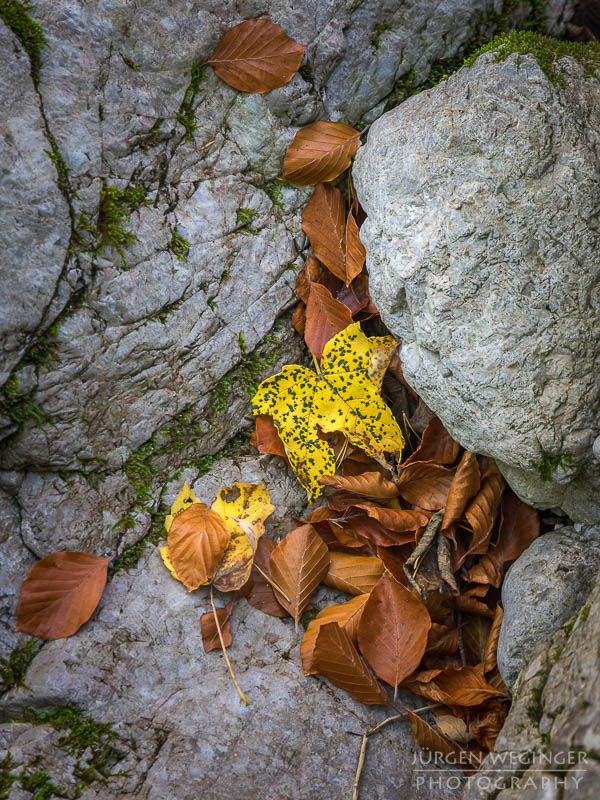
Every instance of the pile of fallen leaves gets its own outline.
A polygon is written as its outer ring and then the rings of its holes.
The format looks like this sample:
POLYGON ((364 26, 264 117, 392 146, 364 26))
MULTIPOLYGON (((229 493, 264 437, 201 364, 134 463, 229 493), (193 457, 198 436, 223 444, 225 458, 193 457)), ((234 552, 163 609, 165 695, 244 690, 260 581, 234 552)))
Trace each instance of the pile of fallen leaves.
MULTIPOLYGON (((424 748, 451 755, 458 763, 477 764, 492 747, 508 708, 508 693, 496 666, 496 650, 502 616, 500 589, 506 569, 539 534, 538 514, 510 492, 493 461, 462 449, 404 381, 394 339, 388 335, 370 298, 364 248, 358 233, 364 217, 350 182, 339 177, 350 165, 363 134, 345 123, 318 121, 298 131, 287 152, 281 173, 286 180, 315 187, 301 221, 312 249, 297 278, 298 305, 292 321, 313 355, 314 369, 290 364, 261 384, 252 402, 257 425, 252 440, 259 451, 286 458, 315 506, 280 542, 263 536, 265 521, 274 508, 265 485, 237 483, 221 490, 209 508, 185 484, 166 519, 167 543, 160 553, 171 574, 191 591, 210 584, 212 610, 200 619, 205 650, 222 649, 235 681, 226 648, 232 643, 230 620, 236 598, 242 597, 265 614, 294 618, 296 631, 318 585, 325 584, 349 595, 351 599, 321 609, 306 627, 300 650, 305 675, 321 674, 360 702, 396 706, 399 686, 422 696, 435 716, 435 727, 407 708, 416 741, 424 748), (228 604, 217 610, 212 591, 235 592, 228 604)), ((60 552, 46 557, 32 568, 22 588, 17 629, 50 639, 71 635, 93 614, 106 581, 108 560, 88 554, 60 552)), ((241 91, 265 92, 289 82, 299 67, 305 49, 267 19, 246 21, 226 33, 208 62, 222 79, 241 91)))

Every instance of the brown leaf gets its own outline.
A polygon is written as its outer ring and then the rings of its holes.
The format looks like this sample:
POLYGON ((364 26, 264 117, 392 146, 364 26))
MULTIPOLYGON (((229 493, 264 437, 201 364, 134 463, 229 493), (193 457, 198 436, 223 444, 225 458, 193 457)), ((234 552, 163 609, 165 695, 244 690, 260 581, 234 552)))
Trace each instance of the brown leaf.
POLYGON ((358 629, 358 638, 360 650, 379 678, 384 680, 394 688, 417 668, 425 652, 431 622, 429 614, 419 597, 388 576, 384 576, 373 589, 364 607, 358 629))
POLYGON ((397 482, 399 494, 408 502, 428 510, 439 510, 445 505, 455 472, 455 469, 448 469, 434 464, 417 462, 403 470, 397 482))
POLYGON ((353 322, 352 315, 349 309, 342 303, 334 299, 327 288, 317 283, 312 283, 306 309, 306 322, 304 335, 306 343, 314 356, 320 360, 325 344, 334 336, 353 322))
POLYGON ((454 765, 461 763, 461 748, 451 742, 432 726, 408 708, 405 708, 410 720, 413 737, 415 741, 422 749, 436 754, 441 753, 448 761, 454 765))
POLYGON ((473 529, 473 540, 466 554, 482 554, 487 552, 492 531, 497 515, 505 485, 504 480, 494 462, 490 462, 490 467, 483 473, 480 490, 467 507, 464 516, 473 529))
POLYGON ((446 503, 446 507, 442 523, 442 530, 447 530, 454 524, 460 521, 468 502, 478 491, 480 487, 480 474, 476 454, 465 450, 462 456, 451 484, 446 503))
MULTIPOLYGON (((208 653, 216 649, 222 649, 215 621, 213 611, 202 614, 200 619, 201 627, 201 632, 204 650, 208 653)), ((234 606, 234 600, 231 600, 225 607, 217 609, 217 614, 225 647, 229 647, 232 643, 231 626, 230 621, 234 606)))
POLYGON ((303 212, 302 219, 302 228, 307 235, 317 258, 337 277, 342 281, 346 280, 345 265, 344 236, 345 220, 345 206, 344 199, 339 189, 327 184, 320 183, 316 187, 303 212))
POLYGON ((345 244, 346 264, 346 277, 345 282, 347 286, 359 275, 363 268, 366 258, 366 250, 360 239, 358 226, 351 209, 347 217, 345 244))
POLYGON ((503 693, 489 684, 483 676, 483 665, 457 667, 451 664, 441 669, 429 670, 418 673, 405 682, 406 686, 416 693, 434 702, 438 702, 451 706, 475 706, 503 693))
POLYGON ((494 747, 497 738, 506 718, 507 712, 505 705, 498 701, 491 701, 485 708, 485 710, 481 716, 471 721, 469 725, 469 732, 472 738, 476 740, 480 745, 491 751, 494 747))
POLYGON ((283 177, 299 185, 311 185, 335 180, 350 164, 360 144, 360 132, 348 125, 340 122, 318 121, 298 130, 286 153, 283 168, 283 177))
MULTIPOLYGON (((355 503, 354 507, 360 508, 366 511, 368 515, 374 518, 386 528, 397 533, 403 533, 407 531, 415 531, 429 522, 429 515, 423 512, 418 511, 389 508, 366 502, 355 503)), ((402 542, 396 540, 395 544, 401 544, 402 542)))
POLYGON ((460 452, 460 445, 451 438, 441 421, 435 416, 429 423, 422 436, 421 442, 417 448, 412 454, 402 465, 403 467, 416 462, 423 462, 428 463, 433 462, 446 465, 454 463, 460 452))
POLYGON ((454 608, 463 612, 488 617, 493 618, 494 612, 490 607, 476 599, 475 597, 465 596, 460 596, 456 597, 448 598, 448 603, 454 608))
POLYGON ((219 77, 235 89, 246 92, 263 93, 279 87, 289 82, 298 70, 306 47, 287 36, 281 27, 265 18, 245 21, 231 28, 224 34, 212 55, 206 63, 212 66, 219 77))
POLYGON ((383 564, 379 558, 352 554, 334 551, 330 553, 330 565, 326 577, 322 580, 325 585, 356 595, 367 593, 376 585, 384 570, 383 564))
POLYGON ((378 546, 377 551, 378 556, 382 561, 385 567, 395 580, 405 587, 409 585, 404 569, 404 565, 410 554, 411 550, 411 546, 378 546))
POLYGON ((352 530, 362 538, 362 544, 366 540, 371 543, 384 548, 401 545, 414 541, 414 532, 398 533, 388 530, 377 520, 365 515, 358 516, 350 516, 342 523, 346 526, 350 526, 352 530))
POLYGON ((318 670, 314 668, 313 663, 314 650, 318 634, 322 625, 331 622, 337 622, 348 635, 354 645, 356 645, 358 625, 365 604, 369 596, 367 593, 353 598, 345 603, 332 605, 325 608, 310 623, 301 641, 300 653, 305 675, 317 674, 318 670))
POLYGON ((365 310, 369 305, 371 301, 369 292, 368 277, 364 272, 355 277, 349 286, 342 285, 335 295, 338 300, 348 306, 353 316, 365 310))
POLYGON ((309 255, 298 273, 296 281, 296 291, 300 299, 307 304, 310 291, 311 283, 318 281, 323 272, 322 264, 313 256, 309 255))
POLYGON ((277 545, 274 541, 262 536, 258 543, 250 579, 252 585, 247 598, 248 603, 264 613, 281 618, 287 617, 287 612, 277 601, 274 590, 265 575, 270 578, 270 555, 277 545))
POLYGON ((221 517, 202 503, 195 503, 175 517, 168 533, 168 555, 177 575, 189 591, 196 590, 199 586, 210 582, 227 548, 230 538, 230 533, 221 517))
POLYGON ((483 660, 484 668, 484 673, 492 671, 497 665, 497 649, 501 626, 503 618, 503 608, 498 604, 492 624, 487 642, 483 660))
POLYGON ((313 657, 313 666, 316 671, 326 676, 333 685, 346 691, 353 699, 366 704, 388 704, 388 697, 386 691, 368 669, 360 657, 348 634, 341 628, 337 622, 329 622, 321 626, 316 639, 313 657))
POLYGON ((387 500, 398 496, 398 490, 395 484, 391 481, 384 478, 382 474, 378 472, 363 472, 362 474, 350 477, 344 477, 339 475, 329 476, 321 476, 319 481, 325 485, 350 492, 360 496, 377 500, 387 500))
POLYGON ((457 652, 459 644, 459 633, 457 628, 453 628, 433 622, 429 634, 426 652, 429 654, 451 655, 457 652))
POLYGON ((270 557, 270 573, 276 584, 286 595, 287 599, 275 588, 275 594, 278 601, 294 619, 298 631, 299 619, 309 602, 313 592, 328 572, 330 556, 326 546, 310 524, 306 524, 289 533, 273 550, 270 557))
POLYGON ((269 454, 274 454, 284 458, 287 462, 287 455, 283 444, 272 419, 269 415, 262 414, 255 417, 255 430, 251 438, 250 442, 260 453, 269 454))
POLYGON ((29 571, 22 585, 18 609, 16 630, 46 639, 57 639, 71 636, 90 618, 97 606, 106 582, 109 559, 82 552, 58 551, 47 556, 36 563, 29 571))
MULTIPOLYGON (((363 537, 362 533, 354 529, 355 520, 351 518, 350 522, 341 523, 333 521, 329 523, 329 529, 335 538, 335 542, 329 542, 325 539, 325 543, 331 548, 335 548, 339 546, 352 549, 362 549, 365 545, 365 539, 369 540, 368 537, 363 537)), ((359 526, 355 526, 360 529, 359 526)))
POLYGON ((306 325, 306 305, 301 301, 296 307, 292 315, 292 324, 294 328, 301 337, 304 336, 306 325))
POLYGON ((466 723, 462 718, 447 714, 438 714, 434 712, 436 719, 436 724, 437 728, 442 735, 447 737, 451 740, 462 745, 467 744, 470 739, 470 735, 466 723))

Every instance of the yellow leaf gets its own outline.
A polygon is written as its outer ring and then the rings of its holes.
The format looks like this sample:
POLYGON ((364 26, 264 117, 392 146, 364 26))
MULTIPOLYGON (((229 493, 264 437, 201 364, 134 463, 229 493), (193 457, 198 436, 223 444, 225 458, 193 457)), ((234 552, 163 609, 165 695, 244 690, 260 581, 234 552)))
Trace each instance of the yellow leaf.
POLYGON ((171 507, 171 513, 165 517, 165 527, 168 533, 174 518, 180 513, 194 503, 201 503, 199 499, 190 488, 187 482, 185 482, 183 487, 171 507))
POLYGON ((391 337, 388 336, 384 337, 371 337, 370 340, 372 347, 372 355, 369 367, 369 377, 379 390, 382 384, 384 375, 388 367, 393 354, 397 347, 397 342, 391 337))
POLYGON ((175 579, 182 582, 180 578, 178 577, 170 560, 168 554, 168 546, 159 547, 160 555, 165 565, 175 579))
POLYGON ((286 365, 281 372, 263 381, 253 399, 253 414, 270 414, 284 444, 291 464, 299 480, 314 500, 324 492, 318 476, 335 474, 335 455, 328 443, 318 438, 318 428, 325 432, 341 431, 352 444, 364 450, 368 455, 381 460, 388 453, 401 453, 403 445, 402 433, 390 410, 381 397, 379 389, 383 374, 381 370, 381 352, 387 349, 384 343, 387 338, 391 348, 392 337, 379 337, 369 338, 361 331, 359 323, 354 323, 336 335, 325 345, 318 375, 303 366, 286 365), (378 354, 373 365, 374 353, 378 354))

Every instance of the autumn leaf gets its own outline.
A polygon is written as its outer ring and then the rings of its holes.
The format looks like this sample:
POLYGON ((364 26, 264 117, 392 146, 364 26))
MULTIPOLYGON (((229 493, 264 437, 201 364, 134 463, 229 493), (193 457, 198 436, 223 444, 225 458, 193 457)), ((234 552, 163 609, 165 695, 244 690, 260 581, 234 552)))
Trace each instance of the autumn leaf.
POLYGON ((476 706, 494 697, 500 696, 504 693, 490 685, 486 680, 483 674, 483 665, 457 667, 452 664, 442 669, 436 669, 419 672, 405 682, 406 687, 432 701, 451 706, 476 706))
POLYGON ((345 477, 337 475, 329 476, 325 475, 320 477, 320 480, 324 485, 354 493, 363 497, 378 500, 388 500, 398 496, 398 490, 395 484, 391 481, 383 477, 381 473, 377 472, 365 472, 357 476, 345 477))
POLYGON ((224 34, 212 55, 206 63, 213 67, 219 77, 235 89, 246 92, 263 93, 279 87, 289 82, 298 70, 306 47, 287 36, 281 27, 265 18, 245 21, 231 28, 224 34))
POLYGON ((304 335, 306 343, 314 356, 320 359, 322 355, 325 344, 338 333, 352 323, 352 314, 346 306, 333 298, 329 290, 325 287, 317 283, 312 283, 306 309, 306 321, 304 335))
POLYGON ((340 626, 337 622, 333 621, 322 625, 318 633, 315 644, 313 658, 313 666, 316 671, 326 676, 333 685, 344 690, 354 699, 366 704, 388 704, 389 700, 385 690, 365 665, 347 633, 340 626))
POLYGON ((459 630, 455 627, 450 627, 433 622, 430 628, 426 650, 427 654, 451 655, 457 651, 459 646, 459 630))
POLYGON ((414 740, 422 749, 436 754, 440 753, 449 760, 449 763, 456 764, 461 764, 461 748, 450 741, 437 730, 418 715, 406 707, 405 710, 409 717, 414 740))
MULTIPOLYGON (((419 511, 389 508, 368 502, 360 502, 353 505, 357 508, 365 510, 367 514, 375 519, 389 530, 398 533, 403 533, 409 531, 415 531, 429 522, 429 515, 419 511)), ((400 544, 397 540, 395 543, 400 544)))
MULTIPOLYGON (((212 611, 202 614, 200 619, 202 640, 204 649, 206 653, 216 649, 221 649, 221 644, 215 621, 214 613, 212 611)), ((217 610, 217 614, 222 634, 225 647, 229 647, 232 643, 231 626, 230 621, 234 606, 234 600, 231 600, 226 606, 217 610)))
POLYGON ((326 585, 354 595, 358 595, 369 592, 376 585, 384 571, 384 566, 379 558, 335 551, 330 553, 330 562, 329 569, 323 581, 326 585))
POLYGON ((283 458, 287 461, 287 455, 283 444, 271 417, 265 414, 257 416, 255 421, 256 425, 255 430, 251 438, 250 442, 260 453, 277 455, 283 458))
POLYGON ((368 371, 370 379, 377 388, 381 389, 385 373, 393 356, 397 349, 398 343, 389 335, 384 337, 371 337, 372 353, 371 360, 368 371))
POLYGON ((340 122, 317 121, 299 130, 287 150, 284 162, 282 177, 299 185, 311 185, 334 180, 350 165, 360 143, 360 132, 348 125, 340 122))
POLYGON ((441 530, 448 530, 453 525, 459 522, 469 501, 478 491, 480 487, 480 474, 476 454, 465 450, 462 456, 453 478, 448 495, 441 530))
POLYGON ((395 580, 404 586, 408 587, 408 581, 404 570, 404 566, 409 556, 411 550, 411 546, 377 546, 377 554, 385 568, 395 580))
POLYGON ((366 250, 360 239, 358 226, 352 211, 350 210, 347 218, 345 240, 345 258, 346 262, 345 271, 346 275, 345 282, 347 286, 359 275, 363 268, 366 258, 366 250))
POLYGON ((337 536, 337 530, 340 525, 353 531, 361 540, 363 545, 367 541, 377 546, 386 548, 414 542, 414 532, 402 533, 397 533, 388 529, 375 519, 365 515, 351 516, 332 524, 334 532, 337 536))
POLYGON ((451 484, 454 476, 454 470, 430 463, 416 462, 406 467, 402 472, 397 482, 398 492, 406 501, 422 508, 435 511, 443 508, 446 503, 451 484))
POLYGON ((57 639, 71 636, 90 618, 97 606, 106 582, 109 559, 82 552, 59 551, 51 554, 37 562, 30 570, 22 586, 18 609, 16 630, 46 639, 57 639))
POLYGON ((170 514, 166 515, 165 520, 165 526, 167 533, 168 533, 175 517, 191 505, 195 503, 202 503, 190 488, 187 482, 185 482, 183 487, 176 498, 171 507, 170 514))
POLYGON ((300 299, 307 304, 312 283, 317 282, 323 273, 323 268, 319 261, 313 255, 308 255, 303 265, 298 273, 296 281, 296 291, 300 299))
POLYGON ((262 612, 275 617, 283 618, 288 616, 287 611, 281 606, 277 600, 272 586, 270 572, 270 555, 277 545, 272 539, 262 537, 258 542, 250 577, 251 587, 247 599, 248 603, 262 612))
POLYGON ((419 597, 388 576, 384 576, 372 590, 363 610, 358 629, 359 649, 379 678, 384 680, 395 688, 417 668, 425 652, 431 622, 429 614, 419 597))
POLYGON ((273 550, 270 557, 270 573, 276 585, 275 594, 278 601, 295 620, 296 629, 298 633, 299 620, 314 591, 327 573, 329 566, 329 551, 310 523, 297 528, 286 536, 273 550))
POLYGON ((345 229, 345 202, 340 190, 328 184, 319 183, 316 187, 302 214, 302 228, 307 235, 316 256, 336 277, 345 282, 346 278, 345 249, 344 243, 345 229))
POLYGON ((493 461, 482 476, 480 490, 466 508, 464 516, 473 529, 473 537, 472 542, 466 554, 483 554, 487 552, 494 523, 497 515, 505 485, 504 479, 493 461))
POLYGON ((336 461, 334 452, 328 443, 319 438, 318 431, 329 432, 340 431, 355 445, 374 458, 384 459, 386 453, 398 453, 402 451, 403 437, 397 423, 368 374, 373 352, 372 341, 361 331, 359 323, 353 323, 333 338, 325 345, 318 375, 303 366, 289 365, 276 375, 263 381, 253 399, 253 414, 270 414, 285 446, 290 462, 300 481, 314 500, 324 492, 318 477, 335 473, 336 461))
POLYGON ((299 336, 304 337, 306 325, 306 305, 301 301, 296 307, 292 315, 292 324, 299 336))
POLYGON ((405 460, 401 466, 405 467, 416 462, 434 463, 444 465, 453 464, 458 457, 461 448, 459 444, 452 439, 439 419, 435 416, 429 423, 422 436, 420 444, 410 457, 405 460))
POLYGON ((503 609, 499 604, 496 609, 494 618, 492 622, 486 647, 483 659, 484 671, 486 673, 492 671, 497 665, 497 649, 501 626, 503 618, 503 609))
POLYGON ((357 641, 358 624, 365 604, 370 594, 366 593, 353 598, 345 603, 331 605, 322 610, 315 619, 311 620, 301 642, 300 653, 305 675, 315 674, 318 670, 314 668, 313 663, 314 650, 318 634, 322 625, 331 622, 337 622, 348 635, 355 646, 357 641))
POLYGON ((202 585, 210 583, 229 543, 230 533, 221 517, 202 503, 195 503, 175 517, 168 533, 168 555, 176 574, 190 592, 202 585))

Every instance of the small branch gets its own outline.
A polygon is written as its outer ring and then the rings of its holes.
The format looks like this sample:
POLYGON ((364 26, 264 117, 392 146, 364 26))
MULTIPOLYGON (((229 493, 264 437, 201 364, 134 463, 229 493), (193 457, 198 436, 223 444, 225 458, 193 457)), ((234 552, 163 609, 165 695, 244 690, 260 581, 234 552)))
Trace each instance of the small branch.
POLYGON ((357 769, 353 786, 352 800, 358 800, 358 790, 360 778, 365 759, 365 758, 369 732, 363 734, 357 769))
POLYGON ((211 583, 210 599, 219 638, 223 653, 232 678, 240 696, 245 705, 249 705, 249 702, 245 696, 239 685, 232 668, 226 649, 223 638, 213 597, 213 588, 211 583))

